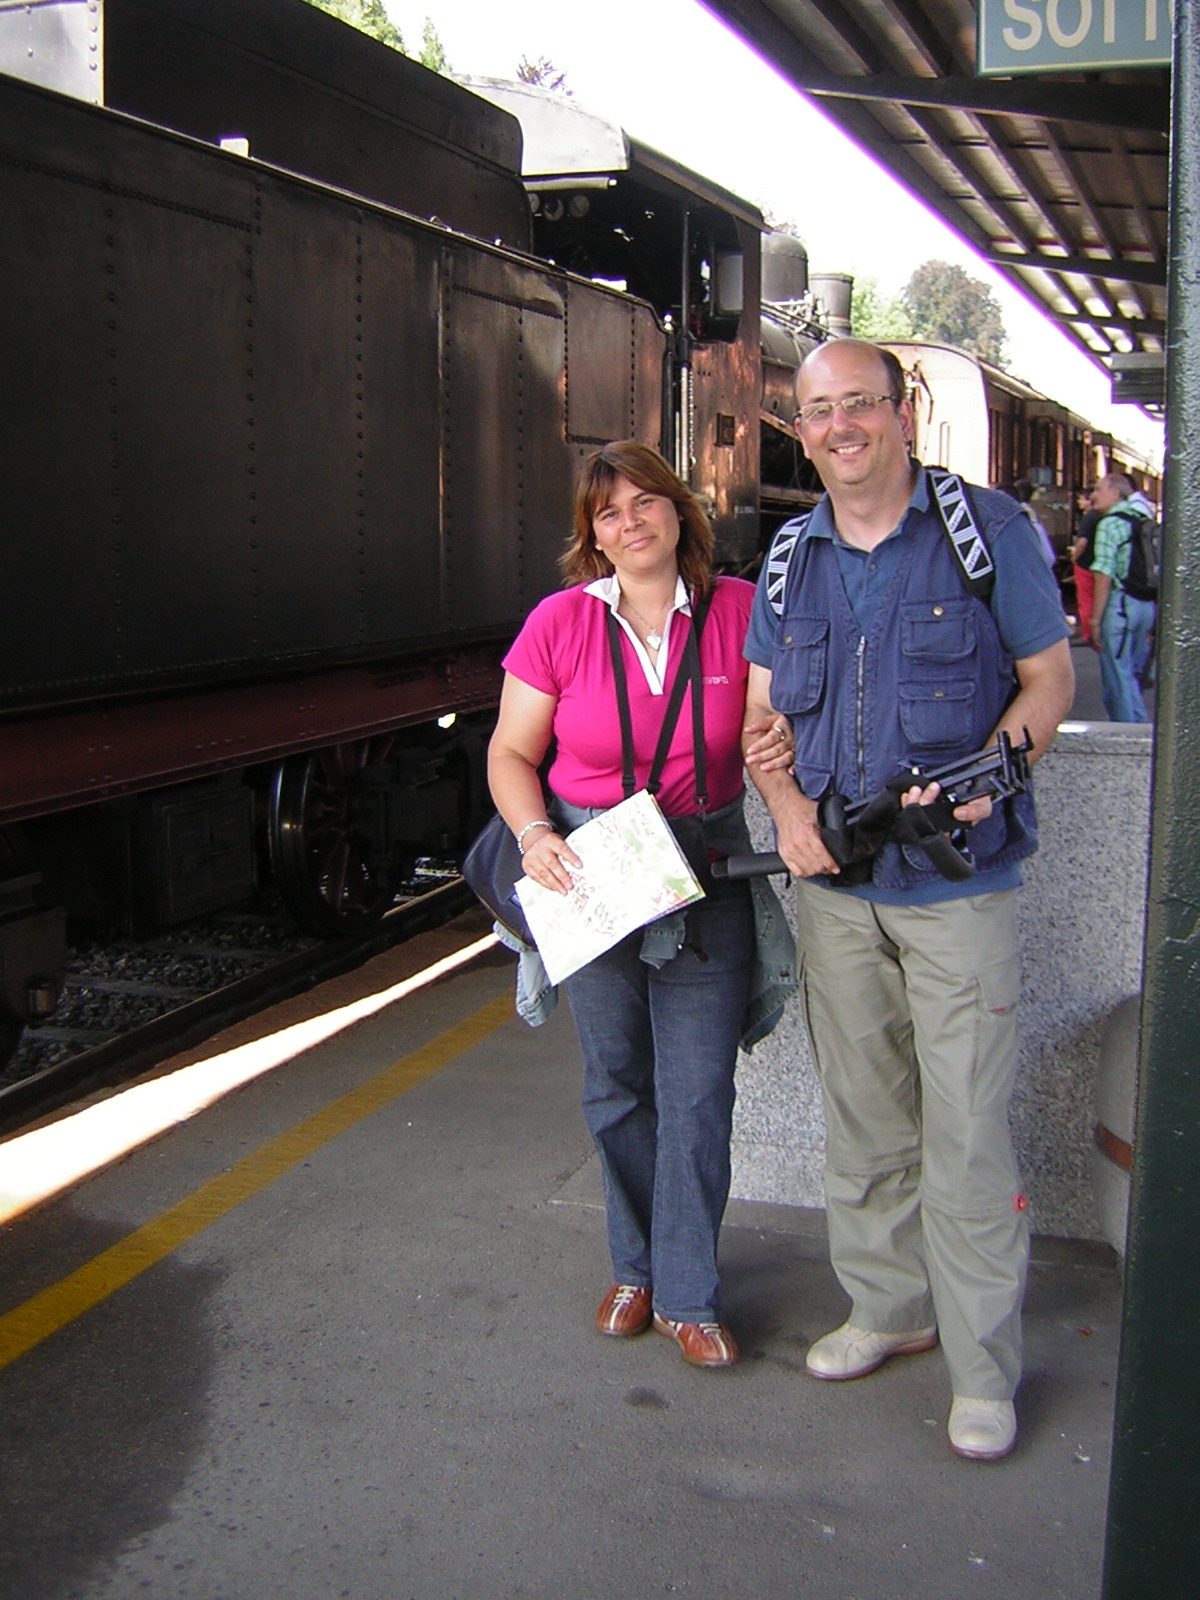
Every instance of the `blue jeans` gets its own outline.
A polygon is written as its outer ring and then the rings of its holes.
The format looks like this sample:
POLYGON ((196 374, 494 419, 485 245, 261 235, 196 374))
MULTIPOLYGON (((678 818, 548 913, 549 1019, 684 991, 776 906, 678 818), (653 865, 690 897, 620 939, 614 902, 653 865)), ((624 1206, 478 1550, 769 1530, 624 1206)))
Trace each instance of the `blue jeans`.
POLYGON ((1101 685, 1103 704, 1111 721, 1145 723, 1149 721, 1139 681, 1148 661, 1151 635, 1156 615, 1155 602, 1136 599, 1114 588, 1111 593, 1101 621, 1101 685))
POLYGON ((653 1288, 655 1309, 664 1317, 687 1322, 718 1317, 717 1240, 730 1183, 730 1139, 739 1030, 746 1004, 754 937, 753 911, 745 883, 722 884, 687 912, 686 946, 659 969, 640 960, 641 930, 565 981, 584 1062, 583 1113, 601 1159, 614 1281, 653 1288))

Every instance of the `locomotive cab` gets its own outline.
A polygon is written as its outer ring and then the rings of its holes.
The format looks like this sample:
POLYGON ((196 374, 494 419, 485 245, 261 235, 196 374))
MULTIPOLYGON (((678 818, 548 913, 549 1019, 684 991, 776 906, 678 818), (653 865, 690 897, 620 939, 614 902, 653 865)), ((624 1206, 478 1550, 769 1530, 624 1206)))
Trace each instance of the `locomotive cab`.
POLYGON ((463 84, 519 117, 523 134, 522 170, 533 220, 534 247, 538 255, 570 271, 638 296, 652 304, 669 336, 664 387, 663 451, 703 502, 714 528, 717 561, 732 566, 752 560, 758 551, 759 407, 762 385, 759 331, 761 214, 753 206, 629 136, 621 127, 561 94, 535 86, 487 78, 463 78, 463 84))

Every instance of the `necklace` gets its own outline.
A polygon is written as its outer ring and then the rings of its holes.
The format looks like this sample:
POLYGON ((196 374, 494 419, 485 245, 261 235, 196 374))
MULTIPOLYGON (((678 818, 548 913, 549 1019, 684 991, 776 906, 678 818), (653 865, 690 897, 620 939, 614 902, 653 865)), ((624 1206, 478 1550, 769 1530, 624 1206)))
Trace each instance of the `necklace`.
MULTIPOLYGON (((643 622, 647 629, 645 642, 649 648, 657 651, 662 643, 662 633, 660 628, 654 627, 632 602, 622 590, 622 599, 637 618, 643 622)), ((670 614, 670 606, 665 615, 662 623, 665 627, 666 616, 670 614)))

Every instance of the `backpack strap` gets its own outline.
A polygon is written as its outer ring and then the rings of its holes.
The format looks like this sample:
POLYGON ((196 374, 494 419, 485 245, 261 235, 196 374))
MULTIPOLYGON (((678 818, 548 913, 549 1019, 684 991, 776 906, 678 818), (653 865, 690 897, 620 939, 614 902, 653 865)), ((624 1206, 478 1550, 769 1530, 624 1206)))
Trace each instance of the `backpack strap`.
MULTIPOLYGON (((958 475, 936 467, 926 467, 939 516, 957 560, 960 577, 969 594, 987 604, 994 584, 995 567, 986 541, 976 522, 966 485, 958 475)), ((803 536, 812 513, 783 524, 775 534, 766 559, 766 586, 768 602, 777 619, 782 619, 788 568, 796 545, 803 536)))
MULTIPOLYGON (((1128 566, 1132 561, 1132 556, 1134 541, 1138 534, 1140 519, 1130 511, 1113 509, 1105 513, 1106 517, 1110 516, 1125 521, 1127 525, 1127 535, 1114 546, 1116 551, 1126 550, 1130 552, 1125 582, 1128 578, 1128 566)), ((1123 581, 1114 577, 1112 581, 1115 587, 1123 590, 1123 581)))
POLYGON ((789 520, 776 531, 767 555, 766 566, 767 575, 766 588, 768 602, 777 619, 782 619, 788 569, 794 548, 804 533, 812 515, 811 511, 800 517, 789 520))
POLYGON ((995 568, 987 543, 976 523, 966 485, 958 475, 935 467, 926 467, 926 474, 933 488, 937 508, 947 535, 957 558, 964 586, 971 595, 985 602, 989 599, 995 578, 995 568))
POLYGON ((1119 518, 1127 523, 1129 533, 1115 546, 1115 551, 1127 550, 1129 554, 1124 578, 1113 577, 1112 582, 1115 588, 1135 599, 1157 598, 1159 560, 1156 551, 1146 552, 1143 535, 1147 524, 1153 528, 1157 526, 1156 519, 1138 511, 1126 509, 1120 510, 1114 508, 1105 513, 1105 517, 1119 518), (1140 552, 1141 579, 1134 577, 1133 568, 1135 552, 1140 552), (1154 568, 1146 570, 1152 554, 1154 568), (1128 588, 1132 577, 1137 588, 1128 588))

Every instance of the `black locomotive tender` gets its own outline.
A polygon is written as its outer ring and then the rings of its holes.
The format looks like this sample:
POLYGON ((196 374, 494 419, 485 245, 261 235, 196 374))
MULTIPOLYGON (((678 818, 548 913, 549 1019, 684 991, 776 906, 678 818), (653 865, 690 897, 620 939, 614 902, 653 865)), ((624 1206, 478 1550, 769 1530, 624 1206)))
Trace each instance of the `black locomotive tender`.
POLYGON ((42 84, 0 74, 1 327, 0 496, 5 578, 0 606, 0 1055, 57 1001, 67 916, 110 927, 159 927, 243 898, 254 886, 263 823, 272 869, 292 912, 311 929, 331 934, 383 913, 416 855, 461 850, 488 811, 482 757, 497 697, 502 651, 535 601, 556 586, 576 461, 599 442, 630 435, 665 449, 711 509, 721 562, 735 569, 756 557, 766 522, 812 497, 786 425, 791 370, 814 339, 802 249, 778 242, 764 362, 760 316, 761 216, 751 207, 622 136, 606 154, 522 179, 522 126, 500 106, 399 56, 298 0, 53 0, 0 13, 0 62, 42 84), (85 52, 72 95, 46 86, 59 44, 83 21, 85 52))

